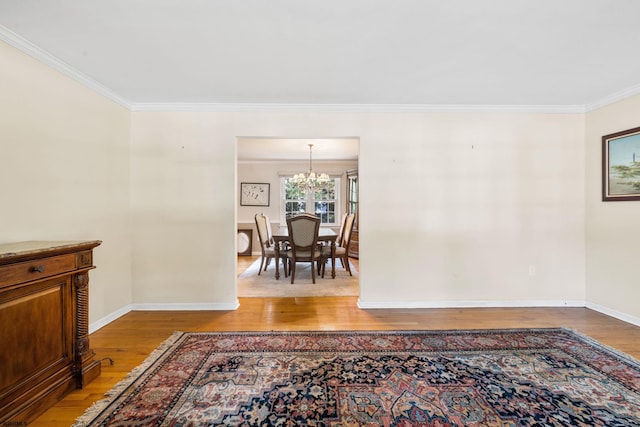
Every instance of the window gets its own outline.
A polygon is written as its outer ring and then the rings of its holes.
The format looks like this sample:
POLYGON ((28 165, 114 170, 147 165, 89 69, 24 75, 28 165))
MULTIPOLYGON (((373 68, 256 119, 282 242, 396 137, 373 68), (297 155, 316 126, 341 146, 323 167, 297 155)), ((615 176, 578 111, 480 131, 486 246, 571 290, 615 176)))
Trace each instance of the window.
POLYGON ((338 225, 340 219, 338 211, 339 207, 339 198, 340 178, 332 177, 330 182, 325 189, 308 192, 293 185, 292 180, 292 176, 281 176, 281 198, 284 202, 283 206, 282 215, 283 221, 292 216, 305 212, 314 214, 321 218, 321 225, 333 226, 338 225))

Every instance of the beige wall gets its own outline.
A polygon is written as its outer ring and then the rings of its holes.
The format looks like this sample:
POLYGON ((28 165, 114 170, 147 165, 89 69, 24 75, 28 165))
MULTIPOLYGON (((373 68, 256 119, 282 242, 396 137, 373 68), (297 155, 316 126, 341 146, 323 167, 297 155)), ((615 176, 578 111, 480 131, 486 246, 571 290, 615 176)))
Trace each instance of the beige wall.
POLYGON ((600 203, 600 135, 638 125, 639 96, 586 114, 492 113, 154 113, 130 112, 9 46, 0 43, 0 177, 2 181, 0 242, 37 239, 100 239, 90 293, 90 321, 96 326, 131 308, 231 308, 237 305, 235 244, 238 207, 236 145, 239 134, 272 137, 313 137, 350 136, 360 137, 361 229, 361 306, 582 305, 586 300, 596 308, 638 320, 638 268, 633 256, 639 202, 600 203))
POLYGON ((98 268, 90 273, 90 321, 94 323, 128 306, 132 300, 131 263, 131 233, 129 213, 129 128, 130 112, 4 43, 0 45, 0 243, 27 240, 103 240, 103 244, 96 249, 94 259, 98 268))
POLYGON ((612 202, 601 202, 602 191, 601 182, 602 171, 601 140, 602 136, 640 126, 640 96, 636 96, 587 113, 586 152, 586 281, 587 299, 592 307, 640 325, 640 261, 638 255, 638 243, 640 239, 640 201, 612 202))
POLYGON ((134 303, 161 304, 200 304, 222 307, 236 304, 235 266, 235 219, 238 206, 235 146, 238 135, 277 137, 324 137, 350 135, 360 137, 361 243, 361 306, 391 306, 583 304, 585 297, 584 233, 584 114, 473 113, 423 114, 340 113, 305 113, 132 113, 132 193, 134 220, 134 303))
POLYGON ((365 303, 386 305, 385 301, 421 305, 518 305, 571 304, 584 298, 584 228, 583 162, 584 119, 582 115, 512 114, 475 113, 471 114, 439 114, 389 118, 361 144, 361 182, 366 189, 362 193, 364 214, 361 221, 362 263, 361 282, 373 281, 375 286, 363 287, 361 298, 365 303), (385 201, 389 209, 375 209, 385 201), (370 242, 385 242, 372 248, 370 242), (401 284, 403 288, 391 287, 390 283, 401 284), (369 256, 375 271, 369 270, 369 256))

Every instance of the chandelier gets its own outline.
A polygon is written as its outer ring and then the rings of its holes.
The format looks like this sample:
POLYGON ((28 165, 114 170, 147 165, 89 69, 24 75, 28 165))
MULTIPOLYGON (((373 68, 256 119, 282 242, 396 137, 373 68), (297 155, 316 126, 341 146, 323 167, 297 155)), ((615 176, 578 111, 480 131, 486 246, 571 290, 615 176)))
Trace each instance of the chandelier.
POLYGON ((332 179, 325 173, 316 174, 312 168, 312 150, 313 144, 308 144, 309 148, 309 169, 307 173, 299 173, 294 175, 292 181, 294 185, 302 190, 309 191, 325 189, 332 179))

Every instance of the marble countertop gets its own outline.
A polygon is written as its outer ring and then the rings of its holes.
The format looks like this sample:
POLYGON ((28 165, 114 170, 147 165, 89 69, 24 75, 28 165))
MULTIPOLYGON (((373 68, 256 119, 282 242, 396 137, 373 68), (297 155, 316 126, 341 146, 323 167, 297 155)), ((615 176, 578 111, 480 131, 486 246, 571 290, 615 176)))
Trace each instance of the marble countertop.
POLYGON ((92 240, 88 241, 84 240, 79 240, 77 241, 28 241, 0 244, 0 259, 27 256, 33 254, 40 253, 44 251, 68 250, 80 249, 86 247, 96 247, 103 242, 99 240, 92 240))

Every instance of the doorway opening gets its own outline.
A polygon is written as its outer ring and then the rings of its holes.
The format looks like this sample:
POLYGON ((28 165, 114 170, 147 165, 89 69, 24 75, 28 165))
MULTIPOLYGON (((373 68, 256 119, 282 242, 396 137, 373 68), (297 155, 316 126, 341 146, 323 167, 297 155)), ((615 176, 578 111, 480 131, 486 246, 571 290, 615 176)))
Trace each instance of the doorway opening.
MULTIPOLYGON (((359 203, 358 163, 359 159, 359 137, 303 138, 249 137, 238 137, 236 149, 236 188, 238 199, 236 206, 236 224, 238 232, 237 283, 238 297, 319 296, 360 296, 358 247, 359 203), (255 222, 255 215, 259 213, 267 215, 273 231, 286 226, 286 218, 292 214, 291 200, 287 200, 286 179, 294 175, 311 169, 311 160, 314 172, 328 174, 335 182, 335 199, 296 202, 294 213, 301 205, 323 219, 322 227, 333 229, 337 236, 342 225, 342 220, 346 213, 356 214, 355 238, 349 248, 353 256, 349 257, 352 276, 337 259, 334 279, 331 274, 331 260, 326 267, 325 278, 316 278, 316 284, 312 285, 310 271, 306 276, 298 270, 293 286, 283 274, 277 280, 275 276, 275 260, 271 260, 267 268, 258 274, 261 258, 261 249, 255 222), (313 144, 313 157, 310 156, 309 144, 313 144), (247 249, 247 241, 250 237, 251 250, 247 249), (259 193, 259 197, 252 194, 251 189, 259 193)), ((282 273, 282 263, 278 269, 282 273)))

